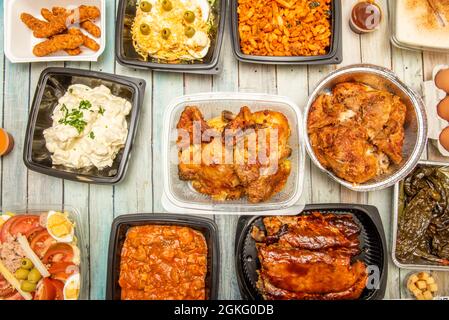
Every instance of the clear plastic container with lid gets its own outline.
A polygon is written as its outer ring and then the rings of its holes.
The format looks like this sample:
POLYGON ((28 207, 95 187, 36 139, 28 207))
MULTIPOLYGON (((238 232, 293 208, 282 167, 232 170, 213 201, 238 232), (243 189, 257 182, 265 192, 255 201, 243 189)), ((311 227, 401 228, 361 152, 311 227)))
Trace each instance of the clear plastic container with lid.
POLYGON ((76 239, 76 244, 79 250, 80 258, 79 270, 80 280, 80 289, 78 297, 78 300, 89 300, 89 249, 88 236, 85 232, 82 222, 81 213, 75 208, 67 205, 55 204, 44 204, 40 205, 28 204, 26 207, 18 205, 9 206, 0 208, 0 215, 10 213, 16 215, 39 215, 51 211, 66 212, 70 221, 75 224, 74 235, 76 239))
POLYGON ((431 51, 445 51, 449 50, 449 7, 438 1, 418 0, 397 0, 395 1, 389 1, 390 11, 391 37, 391 42, 396 46, 403 49, 431 51))
POLYGON ((301 197, 303 189, 305 164, 305 155, 303 138, 304 136, 301 111, 297 105, 289 99, 281 96, 262 94, 232 93, 203 93, 176 98, 166 109, 164 117, 164 125, 162 146, 164 169, 164 190, 161 203, 168 212, 188 214, 259 214, 276 215, 297 214, 304 208, 301 197), (252 111, 271 110, 283 113, 288 119, 291 131, 289 144, 292 149, 292 153, 289 159, 291 163, 291 172, 284 189, 265 202, 255 204, 250 202, 245 198, 229 201, 213 201, 210 196, 201 194, 194 189, 190 183, 179 179, 177 159, 178 151, 176 143, 177 136, 176 127, 182 112, 186 106, 197 106, 206 120, 221 115, 222 111, 229 111, 235 114, 239 112, 241 107, 246 106, 252 111))

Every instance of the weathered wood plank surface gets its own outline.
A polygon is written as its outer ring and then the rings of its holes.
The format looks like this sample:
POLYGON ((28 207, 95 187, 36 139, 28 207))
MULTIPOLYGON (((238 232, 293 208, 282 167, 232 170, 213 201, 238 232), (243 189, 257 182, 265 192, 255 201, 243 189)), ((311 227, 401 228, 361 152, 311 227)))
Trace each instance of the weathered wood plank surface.
MULTIPOLYGON (((419 91, 421 82, 430 78, 433 66, 440 63, 449 63, 449 54, 421 53, 397 49, 390 44, 388 26, 384 21, 381 29, 373 34, 360 36, 351 32, 347 23, 351 7, 357 0, 343 0, 343 38, 344 62, 338 66, 269 66, 240 63, 233 57, 228 24, 222 52, 222 73, 212 76, 174 74, 130 69, 116 63, 114 53, 115 14, 118 0, 109 0, 107 4, 107 49, 97 63, 11 64, 5 56, 0 61, 0 94, 1 100, 0 115, 3 127, 14 136, 16 143, 14 151, 0 161, 1 182, 0 186, 1 208, 18 205, 23 207, 34 204, 64 204, 74 206, 80 210, 83 218, 82 227, 86 230, 90 244, 90 298, 103 299, 105 295, 107 256, 110 228, 113 218, 119 215, 139 212, 154 213, 164 212, 161 202, 162 188, 162 129, 164 112, 170 100, 181 95, 199 92, 218 91, 258 92, 285 95, 294 100, 301 109, 306 105, 308 95, 323 76, 339 67, 356 63, 372 63, 392 69, 409 85, 419 91), (22 161, 23 144, 29 109, 40 73, 48 66, 61 66, 94 70, 140 78, 146 81, 146 94, 139 127, 127 176, 123 182, 116 186, 98 186, 81 184, 50 177, 27 171, 22 161)), ((392 189, 365 194, 355 193, 341 187, 318 169, 307 158, 305 170, 306 174, 303 199, 307 203, 330 203, 334 202, 367 203, 377 206, 381 214, 390 249, 391 241, 392 189)), ((234 268, 234 238, 238 217, 221 215, 211 217, 218 223, 221 250, 220 299, 240 299, 234 268)), ((400 289, 407 271, 396 268, 390 260, 386 299, 397 299, 405 296, 400 289)), ((430 144, 424 158, 447 161, 430 144)), ((3 29, 3 1, 0 5, 0 24, 3 29)), ((379 1, 387 16, 387 0, 379 1)), ((0 49, 3 54, 3 31, 0 35, 0 49)), ((446 279, 449 284, 449 275, 439 273, 446 279)))

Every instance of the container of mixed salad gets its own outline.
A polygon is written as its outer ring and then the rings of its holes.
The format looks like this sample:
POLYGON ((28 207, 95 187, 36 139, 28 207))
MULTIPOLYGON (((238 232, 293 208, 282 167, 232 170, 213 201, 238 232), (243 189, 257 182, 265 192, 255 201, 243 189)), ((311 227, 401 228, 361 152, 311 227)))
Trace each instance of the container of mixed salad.
POLYGON ((39 207, 29 207, 25 209, 10 208, 0 213, 0 300, 70 300, 87 299, 88 289, 87 249, 85 237, 80 228, 80 214, 75 208, 50 205, 39 207))

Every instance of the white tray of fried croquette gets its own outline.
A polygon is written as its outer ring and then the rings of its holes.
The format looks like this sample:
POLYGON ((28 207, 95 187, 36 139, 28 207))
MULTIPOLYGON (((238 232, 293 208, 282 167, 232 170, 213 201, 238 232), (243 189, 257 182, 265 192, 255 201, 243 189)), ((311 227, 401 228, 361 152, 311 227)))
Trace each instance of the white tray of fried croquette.
MULTIPOLYGON (((44 62, 57 61, 97 61, 99 57, 104 51, 106 43, 105 37, 106 15, 106 0, 4 0, 4 29, 5 35, 4 40, 5 54, 10 61, 14 63, 44 62), (64 30, 57 34, 67 33, 69 29, 79 29, 88 39, 90 48, 86 47, 86 38, 82 37, 85 41, 75 48, 59 49, 67 44, 61 44, 65 37, 50 36, 50 38, 39 38, 35 37, 34 31, 27 26, 21 19, 21 14, 26 13, 41 21, 35 24, 39 27, 38 35, 42 37, 42 29, 48 30, 53 27, 48 20, 45 19, 41 12, 42 9, 48 9, 50 14, 59 14, 57 11, 53 12, 53 8, 65 8, 67 13, 68 18, 64 19, 67 30, 64 30), (100 15, 89 21, 89 25, 83 24, 79 17, 86 17, 79 8, 81 6, 94 6, 98 8, 100 15), (34 47, 43 42, 53 39, 52 43, 46 42, 44 50, 45 56, 36 56, 33 52, 34 47), (89 27, 96 29, 95 36, 91 34, 86 30, 89 27), (47 51, 57 50, 58 51, 47 54, 47 51), (98 31, 102 34, 98 37, 98 31)), ((79 44, 79 34, 74 41, 70 42, 67 46, 72 47, 79 44)), ((50 19, 57 16, 53 16, 46 17, 50 19)), ((62 28, 58 27, 58 32, 62 28)))

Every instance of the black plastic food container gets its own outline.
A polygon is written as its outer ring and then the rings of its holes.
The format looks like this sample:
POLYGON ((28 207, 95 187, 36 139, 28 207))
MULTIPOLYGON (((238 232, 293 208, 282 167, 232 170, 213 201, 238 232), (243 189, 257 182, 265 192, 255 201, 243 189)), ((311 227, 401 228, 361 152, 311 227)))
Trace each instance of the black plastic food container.
POLYGON ((135 138, 146 85, 145 80, 92 71, 64 68, 46 68, 41 75, 36 90, 29 117, 25 139, 23 160, 26 166, 31 170, 44 174, 75 181, 98 184, 115 184, 122 180, 126 172, 133 142, 135 138), (128 135, 125 146, 118 154, 114 161, 113 166, 102 170, 96 168, 74 169, 52 165, 51 153, 47 150, 43 131, 52 126, 52 113, 58 102, 59 98, 65 94, 71 84, 82 84, 92 87, 103 85, 111 89, 112 94, 126 99, 132 103, 131 113, 127 116, 128 130, 128 135))
POLYGON ((243 62, 265 64, 294 65, 319 65, 338 64, 342 63, 342 11, 341 0, 332 0, 331 19, 331 44, 329 51, 326 55, 316 56, 260 56, 244 54, 241 49, 239 32, 238 27, 238 15, 237 11, 238 5, 238 0, 230 0, 232 38, 234 53, 238 60, 243 62))
POLYGON ((215 14, 215 24, 214 29, 216 30, 213 36, 211 45, 208 54, 200 61, 196 61, 176 64, 170 63, 165 63, 156 59, 150 59, 148 62, 143 60, 134 49, 131 31, 132 26, 136 12, 136 4, 137 0, 120 0, 117 13, 116 30, 116 57, 118 62, 123 65, 134 68, 138 68, 153 69, 159 71, 179 72, 205 74, 217 74, 220 70, 220 53, 224 34, 227 3, 228 0, 216 0, 211 9, 211 14, 215 14))
POLYGON ((142 214, 135 214, 131 215, 123 215, 118 217, 113 221, 112 226, 109 245, 106 298, 108 300, 121 300, 121 290, 119 283, 121 252, 129 228, 136 226, 149 225, 157 224, 158 225, 168 225, 189 227, 202 233, 206 240, 208 249, 207 260, 206 289, 206 300, 217 300, 218 296, 219 276, 219 260, 220 254, 218 238, 218 228, 214 221, 209 219, 195 216, 166 214, 164 215, 142 214))
MULTIPOLYGON (((377 266, 380 275, 377 288, 366 288, 359 300, 379 300, 384 298, 387 283, 388 269, 388 259, 385 235, 380 216, 376 207, 365 205, 339 204, 318 204, 316 205, 307 205, 301 214, 308 214, 314 212, 340 214, 351 214, 356 222, 361 226, 361 233, 359 237, 362 252, 353 259, 363 261, 369 266, 377 266)), ((250 300, 262 300, 263 298, 256 286, 260 264, 254 240, 251 235, 252 226, 256 225, 262 228, 262 220, 263 216, 243 216, 239 219, 237 227, 235 251, 237 276, 240 292, 243 299, 250 300)))

